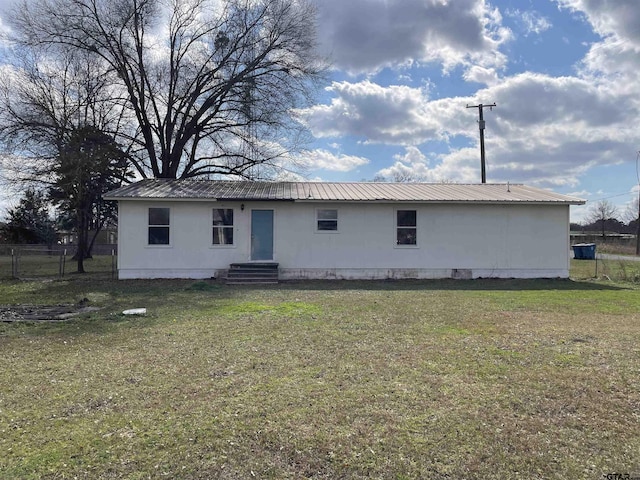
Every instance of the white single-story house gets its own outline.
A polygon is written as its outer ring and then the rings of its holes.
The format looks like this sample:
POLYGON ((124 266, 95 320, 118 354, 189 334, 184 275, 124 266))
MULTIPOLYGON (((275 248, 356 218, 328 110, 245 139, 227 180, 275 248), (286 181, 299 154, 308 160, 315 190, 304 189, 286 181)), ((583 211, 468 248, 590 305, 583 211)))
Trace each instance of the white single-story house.
POLYGON ((584 204, 584 200, 522 185, 496 184, 471 184, 275 182, 146 179, 110 192, 104 199, 118 201, 118 274, 120 279, 143 278, 208 278, 225 276, 232 264, 277 263, 280 279, 366 279, 437 278, 566 278, 569 274, 569 206, 584 204))

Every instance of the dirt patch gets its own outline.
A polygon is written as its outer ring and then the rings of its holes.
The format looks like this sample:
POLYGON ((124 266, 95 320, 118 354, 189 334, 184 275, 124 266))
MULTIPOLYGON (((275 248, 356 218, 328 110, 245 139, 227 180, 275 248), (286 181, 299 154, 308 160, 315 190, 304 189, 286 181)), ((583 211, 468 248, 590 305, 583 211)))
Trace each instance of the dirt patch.
POLYGON ((0 322, 18 322, 22 321, 35 322, 48 322, 63 321, 84 313, 99 310, 99 308, 87 306, 82 304, 68 305, 63 304, 57 305, 0 305, 0 322))

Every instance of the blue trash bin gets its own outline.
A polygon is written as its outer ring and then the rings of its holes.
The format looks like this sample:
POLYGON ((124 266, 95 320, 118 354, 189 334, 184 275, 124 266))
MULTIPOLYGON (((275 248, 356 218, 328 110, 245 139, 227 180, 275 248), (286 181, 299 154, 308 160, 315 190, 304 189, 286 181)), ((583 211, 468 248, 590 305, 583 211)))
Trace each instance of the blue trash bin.
POLYGON ((594 260, 596 253, 596 244, 594 243, 587 244, 586 242, 581 244, 576 244, 572 246, 573 251, 575 259, 588 260, 594 260))

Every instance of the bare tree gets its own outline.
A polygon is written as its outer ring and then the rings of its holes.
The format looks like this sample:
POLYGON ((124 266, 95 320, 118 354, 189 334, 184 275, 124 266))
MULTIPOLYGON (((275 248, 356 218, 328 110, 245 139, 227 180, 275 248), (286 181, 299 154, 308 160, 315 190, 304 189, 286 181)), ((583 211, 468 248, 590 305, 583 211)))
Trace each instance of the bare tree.
POLYGON ((10 67, 6 67, 0 74, 0 144, 5 154, 12 153, 3 157, 3 167, 13 181, 50 183, 54 165, 52 161, 59 156, 62 148, 76 129, 89 125, 117 137, 125 124, 127 112, 111 103, 114 93, 107 79, 108 74, 101 64, 82 52, 58 51, 56 56, 49 56, 40 47, 27 50, 17 49, 10 67))
POLYGON ((606 236, 606 232, 605 227, 608 220, 616 218, 618 214, 616 206, 607 200, 601 200, 590 206, 586 218, 589 223, 600 225, 603 240, 606 236))
MULTIPOLYGON (((379 173, 375 175, 372 181, 377 182, 411 183, 429 183, 427 178, 426 176, 415 173, 408 168, 400 170, 396 169, 388 176, 383 175, 379 173)), ((448 178, 443 178, 436 182, 430 182, 430 183, 447 184, 455 184, 456 182, 448 178)))
POLYGON ((168 0, 32 0, 23 2, 13 15, 12 22, 18 44, 24 47, 46 47, 54 57, 61 48, 84 52, 96 61, 113 94, 108 105, 123 112, 123 117, 131 121, 131 128, 119 130, 119 143, 133 142, 132 161, 140 175, 173 178, 219 175, 255 176, 255 167, 275 165, 279 155, 296 149, 304 129, 290 117, 292 109, 305 103, 321 78, 324 65, 315 53, 315 10, 307 0, 168 0))
POLYGON ((127 155, 113 139, 127 126, 126 111, 111 102, 114 92, 107 79, 108 73, 101 62, 81 51, 58 50, 56 56, 50 56, 38 46, 25 50, 16 50, 11 69, 6 69, 0 77, 0 143, 5 150, 14 153, 14 157, 5 157, 2 162, 3 175, 8 176, 10 182, 24 186, 34 184, 40 189, 48 191, 51 199, 72 216, 78 240, 78 250, 75 256, 78 261, 78 272, 84 272, 83 260, 91 255, 89 231, 93 226, 95 237, 107 221, 116 216, 113 206, 101 201, 100 195, 110 188, 116 188, 127 176, 127 155), (87 131, 92 133, 91 138, 99 141, 86 142, 74 151, 72 146, 78 144, 78 138, 87 136, 87 131), (100 148, 92 148, 98 143, 100 148))

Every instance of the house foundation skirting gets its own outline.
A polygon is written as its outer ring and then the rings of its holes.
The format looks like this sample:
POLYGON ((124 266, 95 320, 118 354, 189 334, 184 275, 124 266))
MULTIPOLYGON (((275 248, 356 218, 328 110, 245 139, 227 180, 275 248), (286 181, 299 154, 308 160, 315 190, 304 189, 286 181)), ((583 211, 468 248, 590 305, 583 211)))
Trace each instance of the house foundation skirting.
POLYGON ((410 269, 406 268, 318 268, 299 269, 285 268, 280 267, 280 280, 319 279, 340 280, 413 279, 443 279, 447 278, 462 279, 493 278, 568 278, 569 274, 568 269, 476 269, 452 268, 446 269, 414 268, 410 269))
POLYGON ((118 279, 204 279, 217 278, 219 270, 210 268, 208 269, 118 269, 118 279))
MULTIPOLYGON (((418 279, 443 279, 447 278, 462 279, 493 278, 568 278, 569 274, 568 269, 478 269, 452 268, 445 269, 415 268, 284 268, 280 267, 279 272, 279 280, 349 280, 418 279)), ((220 278, 226 275, 227 269, 120 269, 118 279, 137 279, 170 278, 199 279, 220 278)))

